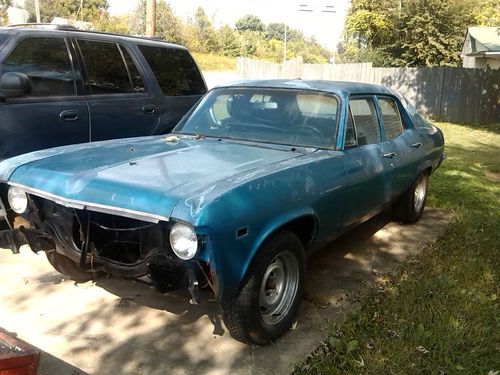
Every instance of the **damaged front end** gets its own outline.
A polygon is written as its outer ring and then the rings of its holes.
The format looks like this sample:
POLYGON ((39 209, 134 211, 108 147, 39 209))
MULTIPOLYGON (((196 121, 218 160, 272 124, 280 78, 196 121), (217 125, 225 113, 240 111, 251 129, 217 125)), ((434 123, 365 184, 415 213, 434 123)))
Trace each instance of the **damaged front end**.
MULTIPOLYGON (((22 216, 25 220, 17 220, 23 224, 8 230, 0 231, 0 247, 10 248, 14 253, 18 253, 20 246, 27 243, 34 252, 44 251, 48 253, 55 252, 71 260, 80 270, 94 274, 102 272, 127 278, 139 278, 147 275, 156 289, 162 293, 187 286, 194 303, 199 303, 199 286, 208 285, 215 291, 208 262, 197 259, 184 259, 172 249, 170 235, 175 223, 164 221, 153 222, 114 214, 97 212, 84 208, 67 207, 51 200, 27 193, 27 207, 22 216)), ((203 247, 205 240, 201 237, 196 239, 197 252, 203 247)))

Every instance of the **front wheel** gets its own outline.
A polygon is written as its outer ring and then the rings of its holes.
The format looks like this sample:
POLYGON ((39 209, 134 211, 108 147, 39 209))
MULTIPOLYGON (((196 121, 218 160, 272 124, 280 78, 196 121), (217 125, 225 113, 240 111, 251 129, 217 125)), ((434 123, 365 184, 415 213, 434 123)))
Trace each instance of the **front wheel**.
POLYGON ((237 296, 222 304, 224 321, 231 335, 236 339, 245 343, 262 345, 267 344, 280 337, 289 329, 298 310, 303 292, 305 260, 304 248, 299 238, 293 232, 279 232, 266 241, 254 259, 245 283, 237 296))
POLYGON ((96 276, 96 272, 88 272, 81 269, 78 264, 69 258, 56 252, 55 250, 46 253, 46 257, 55 270, 71 279, 77 282, 84 282, 92 280, 96 276))
POLYGON ((418 221, 422 215, 425 205, 427 196, 428 184, 428 172, 422 172, 407 192, 400 197, 393 207, 393 212, 395 220, 405 223, 414 223, 418 221))

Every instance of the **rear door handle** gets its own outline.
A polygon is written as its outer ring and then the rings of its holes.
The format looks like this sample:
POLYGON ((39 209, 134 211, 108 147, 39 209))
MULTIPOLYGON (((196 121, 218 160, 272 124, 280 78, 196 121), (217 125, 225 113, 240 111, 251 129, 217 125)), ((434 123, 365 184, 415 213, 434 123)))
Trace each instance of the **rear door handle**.
POLYGON ((67 122, 71 122, 79 120, 79 114, 77 110, 67 110, 62 112, 61 112, 59 116, 62 121, 67 122))
POLYGON ((422 143, 418 142, 419 143, 415 143, 411 145, 411 147, 416 148, 418 148, 422 146, 422 143))
POLYGON ((150 105, 146 105, 142 107, 142 111, 144 114, 148 114, 151 115, 156 113, 156 106, 151 104, 150 105))
POLYGON ((389 153, 383 154, 383 157, 387 158, 391 158, 391 159, 396 156, 396 153, 395 152, 391 152, 389 153))

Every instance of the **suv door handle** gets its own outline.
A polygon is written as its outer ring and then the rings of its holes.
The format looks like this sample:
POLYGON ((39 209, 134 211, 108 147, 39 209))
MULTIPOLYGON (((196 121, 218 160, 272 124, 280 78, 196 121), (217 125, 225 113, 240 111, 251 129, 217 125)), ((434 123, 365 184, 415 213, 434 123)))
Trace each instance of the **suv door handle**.
POLYGON ((151 104, 150 105, 146 105, 142 107, 142 111, 144 114, 148 114, 151 115, 156 113, 156 106, 151 104))
POLYGON ((383 154, 383 157, 387 158, 391 158, 391 160, 394 156, 398 155, 394 152, 390 152, 390 153, 383 154))
POLYGON ((67 122, 71 122, 79 120, 79 114, 77 110, 67 110, 62 112, 61 112, 59 116, 62 121, 67 122))
POLYGON ((415 143, 411 145, 411 147, 416 148, 418 148, 422 146, 422 143, 418 142, 419 143, 415 143))

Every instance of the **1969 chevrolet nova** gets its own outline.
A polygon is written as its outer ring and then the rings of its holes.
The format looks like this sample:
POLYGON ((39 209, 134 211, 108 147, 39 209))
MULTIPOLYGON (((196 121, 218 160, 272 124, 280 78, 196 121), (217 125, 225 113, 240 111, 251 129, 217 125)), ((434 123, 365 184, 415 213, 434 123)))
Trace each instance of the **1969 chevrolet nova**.
POLYGON ((281 80, 241 82, 213 89, 190 111, 169 136, 144 137, 62 147, 22 155, 0 163, 4 211, 12 229, 0 233, 0 247, 9 247, 15 252, 26 242, 34 252, 44 251, 55 269, 77 281, 86 281, 102 272, 132 278, 148 275, 157 289, 163 292, 187 285, 194 302, 199 298, 198 288, 204 285, 212 288, 222 308, 226 326, 234 338, 250 343, 264 344, 276 339, 289 329, 299 306, 303 290, 306 259, 314 250, 389 206, 393 209, 395 220, 405 223, 417 222, 424 209, 429 177, 443 160, 443 136, 440 130, 426 121, 398 94, 382 86, 341 82, 281 80))

